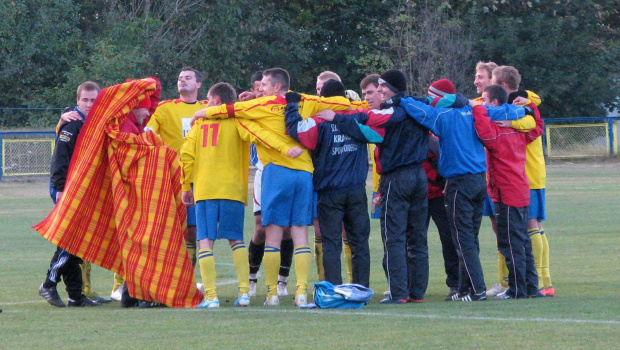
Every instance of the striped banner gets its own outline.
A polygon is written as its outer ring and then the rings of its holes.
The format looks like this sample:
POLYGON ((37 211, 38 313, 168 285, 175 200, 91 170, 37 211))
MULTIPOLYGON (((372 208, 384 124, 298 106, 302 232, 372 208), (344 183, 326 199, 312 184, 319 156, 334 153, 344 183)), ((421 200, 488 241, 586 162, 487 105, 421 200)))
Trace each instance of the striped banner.
POLYGON ((148 78, 119 84, 101 90, 80 133, 70 165, 65 190, 61 199, 46 219, 33 227, 46 239, 75 255, 119 274, 125 278, 131 295, 142 300, 160 302, 171 307, 195 307, 202 301, 202 295, 196 287, 192 262, 188 256, 183 236, 186 229, 186 210, 181 201, 180 169, 176 152, 165 145, 152 131, 138 135, 119 132, 119 124, 139 101, 152 95, 156 90, 156 80, 148 78))

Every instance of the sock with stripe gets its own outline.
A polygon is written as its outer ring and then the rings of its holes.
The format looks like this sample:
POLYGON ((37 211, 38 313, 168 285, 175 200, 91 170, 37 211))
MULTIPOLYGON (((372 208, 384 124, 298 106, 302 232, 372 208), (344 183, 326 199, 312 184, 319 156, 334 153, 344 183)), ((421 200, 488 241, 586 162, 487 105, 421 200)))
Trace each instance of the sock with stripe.
POLYGON ((232 251, 233 255, 233 261, 235 266, 235 270, 237 274, 239 287, 239 295, 247 294, 249 290, 249 272, 248 253, 246 248, 244 242, 240 242, 231 246, 232 251))
POLYGON ((536 270, 538 277, 538 288, 542 288, 543 284, 542 268, 543 252, 543 243, 541 237, 540 231, 537 227, 535 228, 530 228, 527 232, 530 238, 532 244, 532 248, 536 270))
POLYGON ((309 246, 296 246, 294 252, 295 266, 295 270, 297 279, 296 288, 296 295, 304 294, 305 295, 307 294, 308 284, 311 262, 311 251, 309 246))
POLYGON ((264 261, 265 278, 268 292, 267 299, 269 299, 277 294, 278 271, 280 264, 280 249, 276 247, 269 246, 265 246, 264 261))
POLYGON ((508 270, 505 257, 502 253, 498 251, 498 275, 499 283, 506 288, 509 286, 508 283, 508 270))
POLYGON ((324 280, 323 258, 322 239, 323 238, 319 238, 315 237, 314 248, 314 256, 317 272, 319 282, 324 280))
POLYGON ((551 287, 552 285, 550 274, 550 267, 549 248, 549 244, 544 230, 540 231, 540 232, 543 249, 542 252, 542 287, 547 288, 551 287))
POLYGON ((283 277, 283 282, 286 282, 286 278, 289 276, 290 270, 292 263, 294 247, 292 238, 281 242, 281 259, 279 273, 279 281, 283 277))
POLYGON ((265 243, 259 244, 254 243, 251 239, 248 249, 248 254, 250 273, 256 275, 258 272, 263 259, 265 247, 265 243))
POLYGON ((185 241, 187 242, 185 242, 188 253, 188 255, 190 258, 192 262, 192 266, 196 267, 196 254, 197 246, 195 241, 191 242, 185 241))
POLYGON ((204 287, 205 293, 205 298, 212 300, 217 297, 216 286, 216 277, 215 262, 213 253, 213 249, 200 249, 198 252, 198 262, 200 269, 201 276, 204 287))
POLYGON ((346 265, 347 269, 348 283, 353 283, 352 268, 352 255, 348 240, 343 238, 343 243, 344 261, 346 265))

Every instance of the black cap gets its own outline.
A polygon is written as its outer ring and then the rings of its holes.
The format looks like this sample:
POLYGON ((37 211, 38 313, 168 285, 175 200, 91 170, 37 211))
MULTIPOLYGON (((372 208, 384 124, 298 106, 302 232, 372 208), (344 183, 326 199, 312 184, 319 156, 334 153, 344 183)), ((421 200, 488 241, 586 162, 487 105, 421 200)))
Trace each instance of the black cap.
POLYGON ((397 70, 390 70, 385 72, 380 76, 379 83, 387 86, 391 90, 395 93, 407 92, 407 84, 405 75, 401 71, 397 70))

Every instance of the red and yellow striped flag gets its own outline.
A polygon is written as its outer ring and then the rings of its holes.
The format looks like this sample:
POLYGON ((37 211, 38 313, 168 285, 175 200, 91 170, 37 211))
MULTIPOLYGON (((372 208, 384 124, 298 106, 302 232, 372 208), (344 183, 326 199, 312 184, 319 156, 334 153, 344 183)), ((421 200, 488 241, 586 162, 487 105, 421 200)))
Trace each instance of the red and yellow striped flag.
POLYGON ((150 96, 155 92, 156 84, 154 79, 147 78, 119 84, 101 90, 80 133, 70 165, 64 193, 60 200, 46 219, 33 227, 46 239, 75 255, 119 274, 125 278, 130 294, 139 299, 160 302, 171 307, 196 307, 202 299, 202 295, 196 287, 192 263, 188 256, 183 237, 186 228, 186 210, 181 201, 180 171, 176 152, 165 145, 159 137, 152 132, 136 135, 118 132, 124 117, 139 101, 150 96))

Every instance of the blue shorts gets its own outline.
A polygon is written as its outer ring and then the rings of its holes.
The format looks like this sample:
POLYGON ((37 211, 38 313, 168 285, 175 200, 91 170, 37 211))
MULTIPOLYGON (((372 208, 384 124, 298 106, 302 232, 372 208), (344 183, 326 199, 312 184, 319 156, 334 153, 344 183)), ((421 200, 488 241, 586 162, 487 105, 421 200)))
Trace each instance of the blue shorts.
POLYGON ((206 200, 198 201, 195 206, 197 215, 196 225, 197 229, 197 240, 199 241, 207 238, 211 240, 221 239, 238 240, 243 240, 244 218, 244 205, 242 202, 222 199, 206 200))
POLYGON ((195 205, 190 206, 186 207, 187 215, 187 225, 190 226, 196 226, 196 210, 195 205))
POLYGON ((487 191, 487 193, 486 198, 485 198, 483 206, 483 214, 481 215, 485 216, 494 217, 495 215, 495 209, 493 201, 492 201, 490 196, 487 191))
POLYGON ((313 191, 313 219, 316 218, 318 219, 318 193, 315 191, 313 191))
POLYGON ((546 221, 546 209, 545 189, 530 189, 530 204, 528 209, 528 213, 529 219, 537 219, 537 221, 546 221))
POLYGON ((312 174, 306 171, 290 169, 270 163, 264 167, 262 178, 261 202, 262 226, 273 224, 284 227, 293 226, 308 226, 313 224, 313 195, 312 174))
POLYGON ((371 211, 370 218, 375 219, 380 219, 381 217, 381 207, 379 206, 375 206, 372 202, 378 192, 373 192, 371 200, 371 203, 370 208, 371 206, 371 211))

